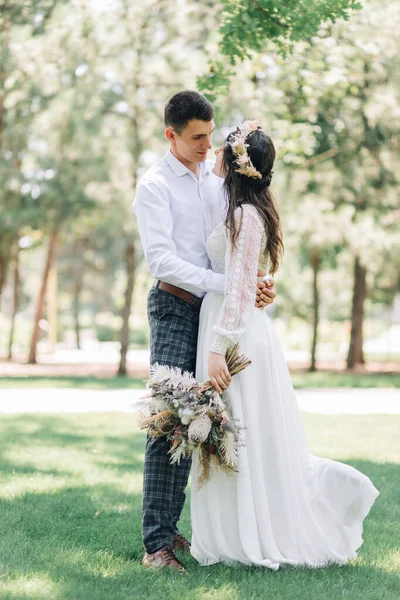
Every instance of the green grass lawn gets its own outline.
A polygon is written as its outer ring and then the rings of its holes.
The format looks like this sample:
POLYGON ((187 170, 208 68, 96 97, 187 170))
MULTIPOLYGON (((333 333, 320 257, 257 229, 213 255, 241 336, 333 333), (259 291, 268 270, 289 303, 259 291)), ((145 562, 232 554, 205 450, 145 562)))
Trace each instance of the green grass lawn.
MULTIPOLYGON (((63 376, 49 377, 28 376, 24 377, 0 377, 0 388, 66 388, 97 389, 140 388, 145 388, 145 378, 123 377, 101 378, 93 376, 63 376)), ((294 372, 292 376, 294 387, 298 389, 305 388, 341 388, 345 387, 360 388, 400 388, 400 374, 329 372, 304 373, 294 372)))
MULTIPOLYGON (((0 425, 0 599, 71 600, 260 600, 399 600, 400 588, 400 447, 399 442, 400 416, 304 416, 312 453, 348 462, 370 476, 381 493, 365 524, 363 545, 358 557, 345 566, 316 570, 288 568, 275 572, 260 568, 230 568, 223 566, 199 567, 191 557, 185 562, 190 572, 186 577, 169 572, 149 572, 141 567, 142 550, 140 533, 142 472, 144 435, 136 430, 134 414, 102 414, 42 415, 1 415, 0 425)), ((187 501, 181 526, 182 532, 190 537, 189 503, 187 501)))
POLYGON ((21 377, 0 377, 0 389, 23 388, 66 388, 97 389, 101 390, 112 389, 145 388, 146 384, 145 377, 141 378, 127 377, 119 377, 101 378, 93 376, 51 376, 47 377, 37 376, 25 376, 21 377))

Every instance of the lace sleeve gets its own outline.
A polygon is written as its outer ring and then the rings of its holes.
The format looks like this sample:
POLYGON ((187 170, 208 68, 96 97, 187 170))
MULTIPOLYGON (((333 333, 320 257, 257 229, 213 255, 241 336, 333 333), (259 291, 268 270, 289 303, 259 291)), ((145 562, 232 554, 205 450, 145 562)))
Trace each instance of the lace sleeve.
POLYGON ((256 208, 249 205, 243 205, 243 212, 241 216, 241 208, 237 209, 235 217, 241 226, 235 249, 229 239, 227 243, 225 262, 225 297, 220 316, 219 322, 212 330, 214 335, 211 346, 211 351, 224 355, 228 347, 233 343, 237 343, 240 335, 245 329, 252 310, 254 309, 259 259, 264 229, 256 208))

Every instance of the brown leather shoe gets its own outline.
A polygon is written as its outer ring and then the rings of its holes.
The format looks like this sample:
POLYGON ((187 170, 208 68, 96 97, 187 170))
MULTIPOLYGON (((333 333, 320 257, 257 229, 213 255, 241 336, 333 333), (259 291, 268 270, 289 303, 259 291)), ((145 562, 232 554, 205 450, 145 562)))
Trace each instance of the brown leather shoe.
POLYGON ((153 553, 145 553, 142 563, 145 567, 149 568, 160 569, 166 567, 172 569, 181 573, 186 573, 186 571, 181 563, 176 556, 172 547, 170 546, 166 546, 153 553))
POLYGON ((191 549, 191 546, 189 542, 182 534, 179 533, 174 535, 173 544, 174 550, 178 550, 190 553, 191 549))

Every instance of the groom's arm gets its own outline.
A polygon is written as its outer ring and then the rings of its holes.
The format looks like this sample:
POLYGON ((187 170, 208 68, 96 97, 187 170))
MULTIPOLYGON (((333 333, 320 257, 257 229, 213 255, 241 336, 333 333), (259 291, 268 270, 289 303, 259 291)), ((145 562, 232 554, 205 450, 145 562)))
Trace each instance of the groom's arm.
POLYGON ((178 287, 187 286, 198 289, 199 293, 205 292, 224 293, 225 276, 187 262, 177 255, 177 250, 172 238, 173 220, 167 196, 163 188, 153 181, 143 183, 139 182, 133 208, 137 218, 140 236, 145 256, 151 275, 155 278, 178 287))
POLYGON ((270 277, 266 278, 266 273, 264 272, 258 271, 257 276, 257 283, 256 298, 255 307, 262 309, 273 302, 276 296, 276 290, 274 280, 270 277))

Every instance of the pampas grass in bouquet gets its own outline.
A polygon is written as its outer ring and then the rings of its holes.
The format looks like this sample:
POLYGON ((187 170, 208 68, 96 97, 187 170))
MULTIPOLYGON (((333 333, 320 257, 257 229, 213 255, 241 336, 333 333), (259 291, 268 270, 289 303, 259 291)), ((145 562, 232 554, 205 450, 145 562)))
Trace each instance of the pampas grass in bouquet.
MULTIPOLYGON (((148 386, 150 393, 133 404, 133 408, 139 412, 139 428, 146 430, 151 437, 165 436, 171 441, 170 456, 171 463, 179 463, 183 457, 189 457, 196 448, 199 452, 201 470, 197 484, 199 489, 209 478, 212 460, 226 472, 237 471, 238 461, 238 447, 240 443, 242 428, 230 414, 222 399, 210 382, 198 383, 191 374, 176 368, 155 364, 151 368, 148 386)), ((243 355, 238 355, 240 345, 236 344, 228 349, 225 356, 230 375, 234 376, 252 363, 243 355)))

